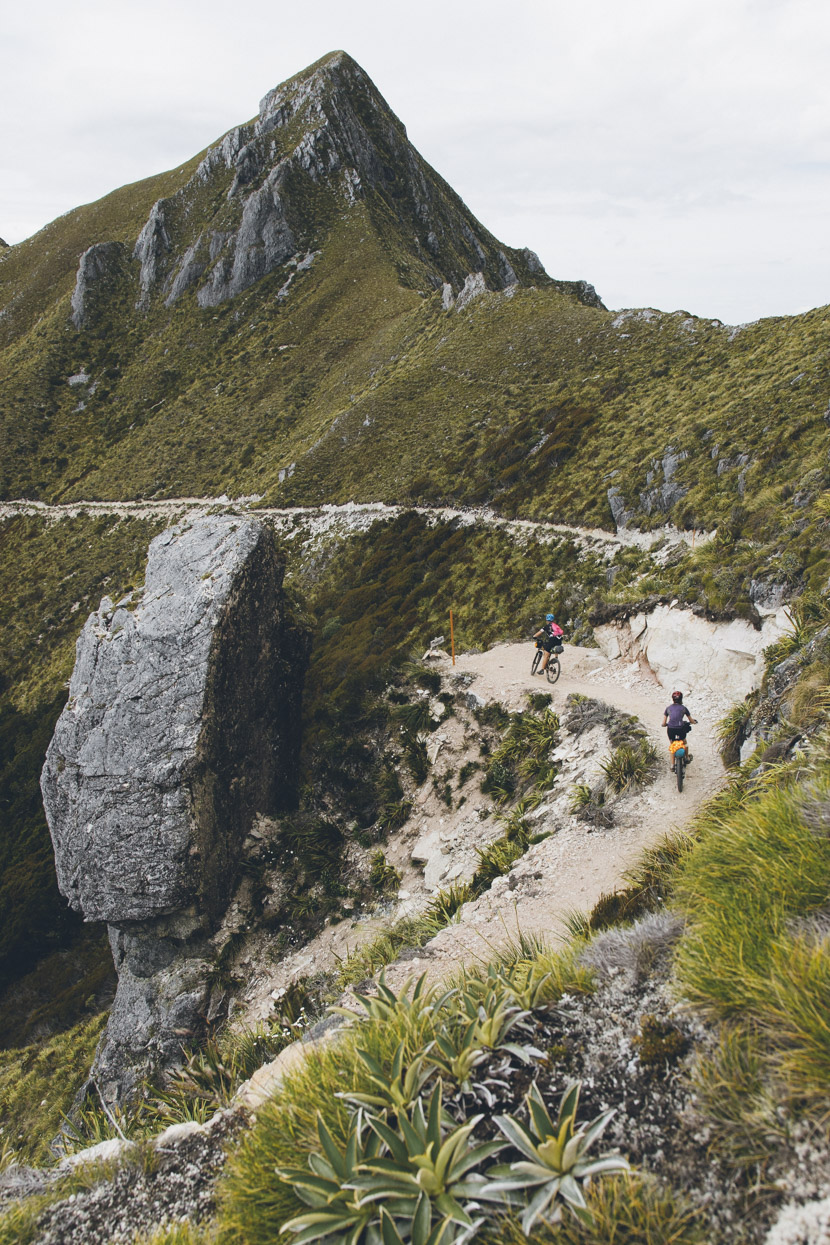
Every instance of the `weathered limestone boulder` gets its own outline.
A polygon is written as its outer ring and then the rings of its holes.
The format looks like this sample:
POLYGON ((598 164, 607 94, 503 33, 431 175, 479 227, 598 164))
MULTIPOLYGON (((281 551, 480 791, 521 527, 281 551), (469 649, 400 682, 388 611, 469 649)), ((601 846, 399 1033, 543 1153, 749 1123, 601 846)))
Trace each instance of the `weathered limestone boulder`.
POLYGON ((128 1095, 139 1075, 173 1058, 188 1034, 197 1034, 210 1005, 211 936, 222 918, 236 882, 242 845, 257 813, 275 813, 292 802, 296 786, 302 681, 307 657, 306 638, 286 617, 282 592, 283 569, 272 530, 259 521, 215 516, 180 525, 155 538, 150 547, 145 586, 137 596, 113 604, 107 597, 88 620, 79 639, 68 699, 49 748, 41 782, 62 894, 89 920, 108 922, 119 981, 118 994, 95 1068, 110 1098, 128 1095))

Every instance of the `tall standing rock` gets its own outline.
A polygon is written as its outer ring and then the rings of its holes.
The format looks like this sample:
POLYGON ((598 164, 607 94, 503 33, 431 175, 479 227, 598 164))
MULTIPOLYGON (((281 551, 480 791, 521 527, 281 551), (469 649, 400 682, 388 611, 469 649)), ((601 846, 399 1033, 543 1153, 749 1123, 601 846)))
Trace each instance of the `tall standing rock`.
POLYGON ((296 789, 302 683, 307 655, 306 637, 286 618, 282 588, 283 569, 272 530, 259 521, 223 517, 199 519, 162 533, 150 546, 145 585, 138 597, 113 604, 106 597, 79 637, 68 702, 56 726, 41 780, 61 891, 86 920, 107 921, 119 978, 116 1000, 94 1070, 99 1086, 111 1100, 127 1097, 140 1076, 173 1058, 188 1033, 198 1033, 208 1004, 211 951, 209 940, 223 915, 236 881, 242 845, 256 814, 279 811, 292 803, 296 789))

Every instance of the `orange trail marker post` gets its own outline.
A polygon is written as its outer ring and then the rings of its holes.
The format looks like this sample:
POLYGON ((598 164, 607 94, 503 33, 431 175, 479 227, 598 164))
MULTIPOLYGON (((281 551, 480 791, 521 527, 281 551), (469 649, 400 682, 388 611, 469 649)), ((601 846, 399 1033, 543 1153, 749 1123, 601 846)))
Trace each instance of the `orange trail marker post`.
POLYGON ((450 621, 451 643, 452 666, 456 665, 455 664, 454 630, 453 615, 453 611, 450 609, 450 621))

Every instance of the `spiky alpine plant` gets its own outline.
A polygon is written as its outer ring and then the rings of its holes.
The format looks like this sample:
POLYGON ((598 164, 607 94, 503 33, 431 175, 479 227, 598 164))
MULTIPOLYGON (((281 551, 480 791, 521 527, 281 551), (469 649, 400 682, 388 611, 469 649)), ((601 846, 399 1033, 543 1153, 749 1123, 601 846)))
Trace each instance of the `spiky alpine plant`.
POLYGON ((444 1028, 437 1036, 429 1054, 430 1060, 441 1073, 458 1085, 462 1094, 472 1093, 472 1073, 492 1052, 478 1040, 478 1018, 474 1018, 464 1027, 454 1031, 444 1028))
POLYGON ((360 1197, 360 1206, 374 1205, 379 1216, 383 1212, 392 1222, 401 1238, 427 1242, 434 1238, 444 1243, 449 1232, 453 1240, 471 1234, 482 1221, 471 1218, 469 1200, 480 1186, 480 1181, 471 1181, 468 1174, 505 1147, 501 1140, 471 1145, 471 1137, 482 1116, 477 1115, 454 1128, 443 1109, 440 1079, 433 1090, 425 1110, 423 1099, 418 1099, 410 1110, 399 1114, 396 1130, 380 1118, 369 1118, 368 1124, 383 1144, 385 1152, 377 1157, 368 1157, 360 1164, 361 1174, 349 1182, 360 1197))
POLYGON ((527 1236, 539 1217, 555 1224, 561 1218, 563 1202, 575 1217, 585 1222, 591 1221, 582 1187, 593 1175, 627 1173, 630 1164, 621 1156, 608 1154, 592 1159, 587 1158, 588 1151, 604 1130, 614 1113, 613 1109, 603 1112, 588 1124, 577 1128, 576 1121, 581 1082, 569 1083, 562 1097, 556 1122, 552 1121, 537 1085, 533 1084, 526 1097, 529 1116, 529 1128, 509 1115, 495 1117, 495 1123, 511 1144, 524 1156, 523 1160, 494 1167, 470 1192, 478 1200, 496 1201, 519 1207, 530 1196, 522 1217, 522 1230, 527 1236))
POLYGON ((506 1051, 526 1064, 543 1053, 528 1043, 520 1044, 507 1038, 514 1029, 529 1031, 531 1012, 517 1006, 516 996, 511 984, 500 973, 498 968, 492 966, 485 978, 470 977, 460 988, 461 1010, 462 1020, 467 1017, 467 1029, 473 1023, 476 1044, 491 1051, 506 1051))
POLYGON ((308 1167, 276 1167, 276 1173, 310 1209, 284 1223, 279 1231, 297 1233, 291 1245, 303 1245, 323 1239, 335 1245, 383 1245, 377 1208, 364 1202, 352 1183, 360 1173, 364 1163, 378 1157, 382 1148, 382 1141, 374 1131, 365 1128, 363 1113, 357 1112, 349 1121, 345 1147, 342 1151, 332 1136, 321 1115, 317 1115, 317 1130, 322 1153, 313 1152, 308 1155, 308 1167))
POLYGON ((351 1025, 362 1018, 383 1023, 403 1022, 413 1035, 417 1034, 435 1013, 440 1012, 456 992, 454 988, 444 991, 426 987, 426 974, 422 974, 417 980, 411 994, 412 978, 408 978, 398 995, 385 983, 385 969, 380 975, 376 996, 354 992, 354 996, 365 1010, 367 1016, 363 1017, 351 1008, 335 1006, 328 1010, 333 1014, 342 1015, 351 1025))
POLYGON ((409 1107, 418 1099, 425 1084, 437 1071, 435 1064, 428 1062, 431 1045, 411 1060, 408 1066, 404 1067, 407 1042, 402 1040, 396 1048, 389 1074, 385 1071, 380 1062, 367 1051, 358 1048, 356 1053, 369 1072, 369 1078, 372 1088, 369 1092, 343 1092, 335 1095, 352 1105, 363 1108, 371 1114, 397 1113, 409 1107))

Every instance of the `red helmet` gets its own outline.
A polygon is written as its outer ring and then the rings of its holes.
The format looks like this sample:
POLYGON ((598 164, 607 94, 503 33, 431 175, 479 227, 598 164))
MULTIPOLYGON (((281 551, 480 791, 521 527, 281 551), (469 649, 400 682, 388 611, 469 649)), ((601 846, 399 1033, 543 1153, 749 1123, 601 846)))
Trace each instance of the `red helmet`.
POLYGON ((676 690, 671 693, 672 701, 676 703, 682 702, 683 696, 683 692, 676 690))

